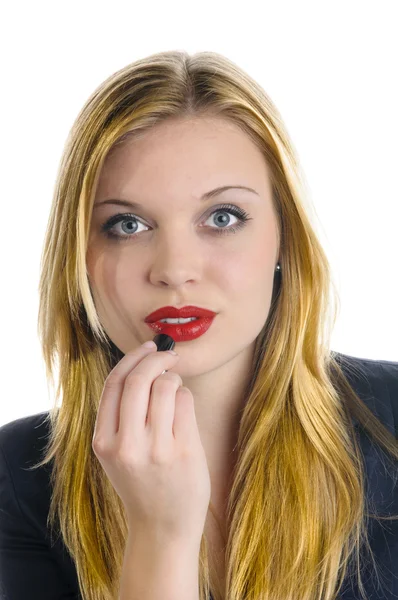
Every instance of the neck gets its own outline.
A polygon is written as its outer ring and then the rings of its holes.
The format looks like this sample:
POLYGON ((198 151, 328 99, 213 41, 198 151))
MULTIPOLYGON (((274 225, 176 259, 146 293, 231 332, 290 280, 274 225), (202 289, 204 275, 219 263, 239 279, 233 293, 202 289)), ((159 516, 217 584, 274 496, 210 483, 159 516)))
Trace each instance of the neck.
POLYGON ((232 452, 236 445, 241 417, 247 399, 245 393, 251 374, 254 351, 254 344, 252 344, 230 360, 209 371, 194 377, 186 377, 182 375, 184 386, 188 387, 193 394, 196 419, 203 446, 208 451, 209 457, 216 465, 219 461, 223 465, 227 456, 232 452))

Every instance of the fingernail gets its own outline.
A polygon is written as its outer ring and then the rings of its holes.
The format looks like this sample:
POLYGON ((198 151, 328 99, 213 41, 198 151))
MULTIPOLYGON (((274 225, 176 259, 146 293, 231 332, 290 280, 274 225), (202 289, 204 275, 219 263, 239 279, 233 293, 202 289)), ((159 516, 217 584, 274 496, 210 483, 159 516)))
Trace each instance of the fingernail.
POLYGON ((142 346, 142 347, 147 348, 156 348, 156 346, 155 342, 151 341, 149 341, 145 342, 142 346))

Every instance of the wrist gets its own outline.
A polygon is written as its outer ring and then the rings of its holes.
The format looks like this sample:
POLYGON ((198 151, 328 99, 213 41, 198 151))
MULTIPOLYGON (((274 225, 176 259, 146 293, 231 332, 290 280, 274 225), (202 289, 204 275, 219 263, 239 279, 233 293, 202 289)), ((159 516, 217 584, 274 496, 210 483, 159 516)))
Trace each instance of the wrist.
POLYGON ((166 551, 169 553, 178 553, 179 556, 187 556, 188 559, 199 557, 201 540, 194 540, 186 538, 176 538, 154 531, 145 530, 143 531, 129 532, 126 543, 126 550, 135 547, 139 547, 143 549, 147 549, 155 553, 163 553, 166 551))
POLYGON ((142 533, 134 536, 129 533, 125 549, 119 597, 120 600, 152 600, 162 598, 162 600, 199 600, 199 548, 186 540, 167 539, 163 536, 156 535, 152 532, 142 533))

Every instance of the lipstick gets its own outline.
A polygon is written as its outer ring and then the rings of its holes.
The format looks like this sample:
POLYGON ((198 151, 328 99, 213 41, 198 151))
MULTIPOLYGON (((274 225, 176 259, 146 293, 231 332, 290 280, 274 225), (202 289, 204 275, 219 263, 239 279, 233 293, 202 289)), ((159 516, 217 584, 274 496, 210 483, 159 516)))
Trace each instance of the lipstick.
POLYGON ((166 334, 161 333, 156 335, 153 339, 157 347, 157 351, 164 351, 173 350, 175 345, 175 343, 174 339, 170 336, 166 334))

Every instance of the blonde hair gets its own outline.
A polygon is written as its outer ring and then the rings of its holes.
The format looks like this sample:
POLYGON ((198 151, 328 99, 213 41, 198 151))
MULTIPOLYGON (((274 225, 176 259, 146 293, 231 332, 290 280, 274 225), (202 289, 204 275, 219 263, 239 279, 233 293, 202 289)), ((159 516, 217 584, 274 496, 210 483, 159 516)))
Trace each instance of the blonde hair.
MULTIPOLYGON (((367 512, 362 459, 351 417, 356 417, 366 431, 397 460, 398 442, 355 393, 329 344, 340 302, 326 256, 315 233, 314 214, 297 157, 279 112, 261 87, 234 63, 213 51, 190 55, 183 51, 167 51, 142 58, 110 76, 89 98, 73 125, 60 164, 42 255, 38 325, 48 380, 53 384, 54 360, 59 360, 59 378, 54 405, 48 416, 50 430, 43 460, 32 468, 38 468, 52 461, 51 482, 53 489, 47 527, 58 530, 76 566, 80 590, 85 600, 116 600, 128 530, 124 506, 92 450, 94 426, 105 379, 121 356, 99 322, 87 277, 86 255, 92 208, 100 170, 109 151, 124 140, 142 134, 165 120, 210 116, 229 120, 244 131, 263 153, 272 180, 273 202, 279 226, 281 278, 276 281, 268 318, 256 341, 254 362, 241 419, 237 449, 238 455, 227 512, 228 532, 226 559, 228 600, 333 600, 342 585, 351 555, 356 557, 360 590, 365 594, 361 581, 359 559, 367 538, 367 518, 384 518, 367 512)), ((208 542, 203 534, 200 549, 200 600, 207 600, 210 590, 208 542)), ((220 590, 212 589, 215 600, 220 597, 220 590)))

